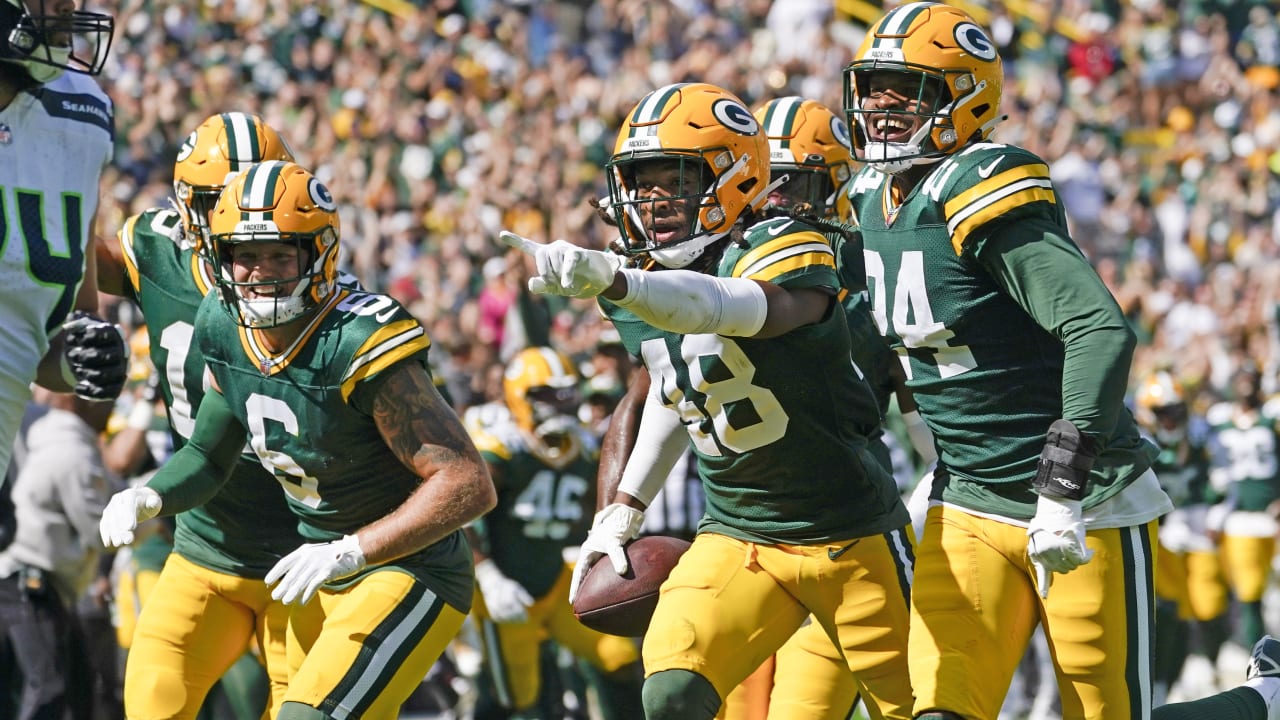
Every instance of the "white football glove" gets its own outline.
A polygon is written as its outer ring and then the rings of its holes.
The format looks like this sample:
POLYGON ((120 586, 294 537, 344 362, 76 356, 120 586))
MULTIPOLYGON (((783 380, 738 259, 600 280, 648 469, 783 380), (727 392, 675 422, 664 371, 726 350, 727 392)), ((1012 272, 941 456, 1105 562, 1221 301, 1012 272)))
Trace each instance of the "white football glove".
POLYGON ((511 623, 528 621, 528 608, 534 603, 534 599, 520 583, 506 576, 491 559, 486 559, 475 565, 475 576, 491 619, 497 623, 511 623))
POLYGON ((263 579, 267 585, 276 585, 271 594, 272 599, 288 604, 296 603, 305 606, 323 584, 355 574, 366 566, 366 560, 356 535, 346 535, 342 539, 330 542, 304 544, 277 562, 263 579))
POLYGON ((608 556, 616 573, 620 576, 628 571, 629 565, 623 546, 637 537, 644 518, 644 512, 619 503, 612 503, 596 514, 586 540, 582 543, 570 586, 569 603, 574 603, 578 590, 590 567, 603 556, 608 556))
POLYGON ((1028 527, 1028 556, 1036 571, 1038 588, 1042 598, 1047 598, 1052 580, 1052 573, 1067 573, 1090 561, 1095 552, 1085 546, 1085 530, 1080 501, 1054 498, 1042 494, 1038 499, 1036 513, 1028 527))
POLYGON ((135 530, 140 523, 154 517, 161 511, 162 499, 156 491, 148 487, 143 487, 131 488, 115 493, 110 499, 103 511, 100 521, 100 533, 103 544, 108 548, 125 546, 133 542, 135 530))
POLYGON ((624 259, 617 254, 586 249, 560 239, 544 245, 505 230, 499 234, 502 242, 535 258, 538 274, 529 279, 528 286, 530 292, 582 298, 599 295, 613 283, 616 274, 622 267, 624 259))

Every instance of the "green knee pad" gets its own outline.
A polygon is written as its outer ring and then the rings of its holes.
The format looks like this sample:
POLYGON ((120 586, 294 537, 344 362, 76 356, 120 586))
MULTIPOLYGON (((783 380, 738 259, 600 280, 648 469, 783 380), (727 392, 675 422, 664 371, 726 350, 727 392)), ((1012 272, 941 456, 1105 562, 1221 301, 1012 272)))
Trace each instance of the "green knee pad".
POLYGON ((331 716, 317 709, 303 703, 295 702, 286 702, 282 706, 276 720, 332 720, 331 716))
POLYGON ((721 707, 722 700, 715 689, 707 679, 701 675, 687 670, 676 669, 658 672, 645 680, 642 692, 646 720, 712 720, 721 707))

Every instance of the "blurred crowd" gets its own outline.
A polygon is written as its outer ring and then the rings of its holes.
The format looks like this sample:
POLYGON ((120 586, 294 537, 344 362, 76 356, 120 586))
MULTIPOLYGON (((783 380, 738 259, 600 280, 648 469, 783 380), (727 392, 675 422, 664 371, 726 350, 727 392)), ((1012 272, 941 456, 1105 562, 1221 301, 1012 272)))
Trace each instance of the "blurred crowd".
MULTIPOLYGON (((880 11, 874 4, 825 0, 675 0, 641 3, 612 0, 403 0, 252 3, 127 0, 117 9, 118 34, 104 82, 117 107, 116 165, 104 179, 104 232, 113 233, 132 212, 167 203, 174 155, 183 138, 209 113, 233 109, 258 113, 288 136, 300 161, 329 185, 340 203, 345 264, 366 286, 395 295, 426 322, 460 408, 492 399, 496 369, 533 332, 590 366, 604 327, 590 303, 551 304, 523 297, 524 259, 505 255, 495 238, 502 227, 542 241, 561 237, 601 248, 611 239, 587 201, 605 194, 603 171, 622 116, 646 90, 668 82, 701 79, 731 88, 753 106, 778 95, 801 94, 841 108, 841 70, 864 32, 864 13, 880 11), (523 304, 522 325, 504 342, 509 306, 523 304)), ((1275 310, 1280 274, 1276 242, 1280 234, 1280 20, 1269 2, 1059 0, 1055 3, 961 2, 992 30, 1005 59, 1004 121, 994 139, 1026 146, 1047 159, 1079 242, 1130 314, 1143 342, 1135 363, 1135 380, 1156 366, 1169 365, 1191 390, 1219 394, 1234 368, 1248 361, 1264 367, 1268 391, 1276 391, 1275 310)))

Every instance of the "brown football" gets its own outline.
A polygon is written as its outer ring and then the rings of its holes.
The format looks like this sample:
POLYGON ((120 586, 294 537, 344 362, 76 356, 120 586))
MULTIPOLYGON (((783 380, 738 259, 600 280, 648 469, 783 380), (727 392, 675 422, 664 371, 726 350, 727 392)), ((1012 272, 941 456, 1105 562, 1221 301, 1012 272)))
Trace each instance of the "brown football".
POLYGON ((624 575, 617 574, 607 556, 599 559, 588 571, 576 595, 573 610, 576 617, 587 627, 608 634, 629 637, 640 637, 645 633, 658 600, 659 589, 690 544, 686 540, 665 536, 643 536, 624 546, 630 566, 624 575))

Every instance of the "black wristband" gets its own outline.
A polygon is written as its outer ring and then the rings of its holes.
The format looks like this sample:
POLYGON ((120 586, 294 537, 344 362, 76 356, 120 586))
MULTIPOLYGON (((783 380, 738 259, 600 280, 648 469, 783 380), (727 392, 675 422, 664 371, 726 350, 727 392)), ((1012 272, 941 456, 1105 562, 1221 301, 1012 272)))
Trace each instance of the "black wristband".
POLYGON ((1049 428, 1032 486, 1038 494, 1055 498, 1079 501, 1083 499, 1087 490, 1088 478, 1097 455, 1096 442, 1093 438, 1081 432, 1070 421, 1058 419, 1049 428))

